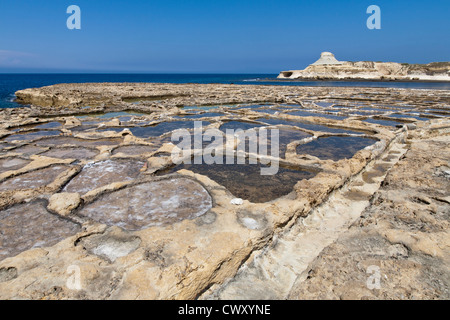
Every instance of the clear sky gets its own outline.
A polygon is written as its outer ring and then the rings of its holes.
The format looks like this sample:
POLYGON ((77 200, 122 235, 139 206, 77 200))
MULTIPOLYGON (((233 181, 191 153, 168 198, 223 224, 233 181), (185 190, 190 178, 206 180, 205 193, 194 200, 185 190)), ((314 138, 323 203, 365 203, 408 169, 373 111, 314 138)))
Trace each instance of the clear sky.
POLYGON ((354 61, 363 60, 420 63, 450 60, 450 0, 425 1, 409 0, 343 0, 339 1, 265 0, 72 0, 0 0, 0 72, 97 72, 262 73, 277 73, 282 70, 301 69, 318 59, 321 51, 332 51, 337 59, 354 61), (81 30, 70 30, 66 27, 67 7, 73 4, 81 7, 81 30), (381 30, 370 30, 366 27, 367 7, 374 4, 381 8, 381 30))

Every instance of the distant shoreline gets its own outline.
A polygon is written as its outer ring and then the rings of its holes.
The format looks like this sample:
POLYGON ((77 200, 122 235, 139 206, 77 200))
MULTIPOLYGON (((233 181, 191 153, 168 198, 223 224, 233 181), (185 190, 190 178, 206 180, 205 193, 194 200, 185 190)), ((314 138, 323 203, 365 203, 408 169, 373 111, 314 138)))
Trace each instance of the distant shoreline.
POLYGON ((311 81, 317 80, 356 81, 409 82, 429 82, 450 83, 450 62, 433 62, 426 64, 414 64, 393 62, 353 61, 338 61, 332 52, 322 52, 318 60, 302 70, 288 70, 280 72, 277 78, 282 79, 302 80, 311 81))
POLYGON ((277 79, 275 74, 157 74, 64 74, 36 74, 0 74, 0 109, 21 107, 15 100, 15 92, 27 88, 39 88, 51 85, 65 83, 155 83, 229 84, 252 86, 284 86, 331 87, 384 88, 422 89, 433 90, 446 91, 450 90, 450 82, 430 81, 408 81, 402 80, 392 81, 345 79, 308 80, 300 79, 277 79))
POLYGON ((275 79, 261 79, 256 81, 287 82, 371 82, 394 83, 399 82, 403 83, 407 82, 416 83, 443 83, 448 84, 450 81, 440 80, 428 80, 422 79, 418 80, 410 79, 398 79, 394 80, 390 79, 371 79, 361 78, 339 79, 330 78, 328 79, 304 78, 300 79, 283 79, 277 78, 275 79))

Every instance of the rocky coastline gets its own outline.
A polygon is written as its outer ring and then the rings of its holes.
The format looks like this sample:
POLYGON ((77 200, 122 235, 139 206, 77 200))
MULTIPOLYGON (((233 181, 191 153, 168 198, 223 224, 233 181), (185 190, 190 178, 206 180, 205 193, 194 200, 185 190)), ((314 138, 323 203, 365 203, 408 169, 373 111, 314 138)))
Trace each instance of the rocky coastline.
POLYGON ((310 81, 325 80, 350 81, 397 81, 446 82, 450 81, 450 62, 434 62, 426 64, 414 64, 390 62, 384 62, 362 61, 355 62, 345 61, 338 61, 331 52, 323 52, 320 59, 303 70, 292 70, 280 72, 277 78, 282 79, 310 81))
POLYGON ((17 100, 25 107, 0 110, 0 228, 1 233, 0 270, 0 299, 321 299, 412 299, 417 298, 448 299, 450 236, 448 227, 450 170, 450 92, 446 90, 420 90, 385 88, 349 88, 235 85, 226 84, 87 83, 83 84, 63 84, 17 91, 17 100), (170 138, 175 129, 185 128, 190 131, 194 120, 203 122, 205 128, 225 131, 224 127, 279 128, 282 151, 278 160, 285 171, 265 182, 236 176, 236 168, 226 178, 216 174, 217 169, 175 166, 170 155, 175 147, 170 138), (367 266, 378 266, 384 277, 378 290, 367 286, 367 266), (79 273, 78 283, 72 283, 74 270, 79 273), (280 191, 282 183, 289 187, 280 191))

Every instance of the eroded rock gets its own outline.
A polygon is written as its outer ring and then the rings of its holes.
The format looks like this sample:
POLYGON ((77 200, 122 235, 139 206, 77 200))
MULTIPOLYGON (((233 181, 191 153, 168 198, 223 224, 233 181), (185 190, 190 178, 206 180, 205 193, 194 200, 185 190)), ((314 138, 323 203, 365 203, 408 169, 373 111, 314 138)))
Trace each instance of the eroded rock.
POLYGON ((67 216, 80 204, 81 200, 79 193, 56 193, 51 196, 49 200, 49 204, 47 208, 51 211, 55 212, 63 216, 67 216))
POLYGON ((253 213, 248 210, 244 209, 243 210, 239 210, 237 213, 237 218, 239 223, 243 226, 249 229, 254 230, 259 230, 264 229, 267 225, 268 224, 267 219, 264 214, 260 212, 258 213, 253 213))
MULTIPOLYGON (((1 186, 23 175, 37 171, 50 165, 72 165, 71 169, 49 184, 33 189, 13 189, 2 192, 1 205, 9 210, 36 198, 50 199, 51 213, 47 212, 45 200, 40 211, 60 220, 65 213, 68 218, 83 222, 83 231, 72 240, 70 232, 59 236, 63 241, 45 249, 35 248, 0 262, 0 298, 65 299, 175 299, 193 299, 209 287, 223 283, 234 277, 238 269, 257 249, 270 252, 274 242, 277 253, 270 258, 282 266, 268 270, 275 286, 258 292, 260 278, 249 282, 255 296, 276 298, 279 292, 287 290, 290 275, 297 270, 287 262, 302 262, 318 245, 318 238, 290 247, 278 237, 299 218, 305 223, 299 234, 289 232, 297 241, 322 222, 326 227, 313 235, 329 241, 334 224, 349 215, 349 208, 361 210, 371 201, 381 214, 373 219, 384 228, 362 241, 358 235, 332 254, 341 258, 359 240, 362 249, 355 257, 369 251, 410 266, 411 274, 418 274, 417 261, 433 263, 421 276, 427 281, 440 276, 442 260, 447 258, 443 237, 444 224, 433 222, 444 217, 449 197, 433 179, 448 181, 449 161, 439 160, 425 176, 414 175, 414 179, 405 179, 413 170, 418 172, 430 162, 416 152, 417 166, 402 174, 397 170, 382 183, 389 190, 371 195, 375 186, 381 182, 387 169, 383 164, 366 171, 366 165, 376 158, 393 165, 399 151, 385 154, 385 150, 394 140, 409 145, 408 136, 424 139, 429 133, 441 141, 440 151, 447 148, 448 125, 445 119, 449 96, 447 91, 364 88, 347 88, 178 84, 66 84, 28 90, 18 94, 21 100, 33 100, 38 106, 13 112, 7 110, 0 115, 2 138, 22 135, 20 141, 0 143, 2 159, 15 158, 34 160, 14 171, 4 171, 1 186), (269 126, 280 130, 280 171, 272 177, 262 178, 259 168, 212 165, 173 168, 179 175, 167 176, 171 169, 159 172, 169 164, 173 147, 170 131, 181 128, 192 130, 195 119, 203 119, 203 129, 238 128, 269 126), (323 148, 324 159, 308 153, 299 155, 295 152, 308 142, 347 139, 373 138, 380 141, 362 150, 362 145, 331 143, 323 148), (83 274, 81 291, 66 289, 67 269, 76 264, 83 274), (344 188, 361 169, 367 174, 342 194, 335 206, 327 206, 329 196, 344 188), (76 194, 70 197, 61 189, 68 185, 81 191, 81 202, 76 194), (395 218, 387 223, 382 219, 389 208, 395 208, 395 218), (127 163, 113 172, 106 170, 108 163, 127 163), (238 206, 231 204, 232 194, 247 199, 238 206), (320 209, 316 219, 302 219, 314 208, 320 209), (75 113, 82 124, 75 122, 59 127, 75 113), (59 130, 64 136, 46 137, 48 129, 59 130), (437 191, 426 195, 418 192, 425 185, 437 191), (337 153, 340 161, 324 160, 337 153), (415 230, 401 229, 416 222, 415 230), (412 189, 406 198, 400 190, 412 189), (408 124, 414 124, 415 130, 408 130, 408 124), (123 110, 134 110, 132 116, 123 110), (86 162, 93 155, 95 162, 86 162), (342 151, 352 151, 343 157, 342 151), (83 172, 69 182, 84 167, 83 172), (155 177, 155 171, 164 177, 155 177)), ((337 298, 371 297, 367 288, 348 275, 355 261, 342 259, 337 278, 349 283, 336 291, 337 298)), ((371 259, 357 265, 362 280, 371 259)), ((15 231, 23 220, 18 213, 9 226, 15 231)), ((7 233, 7 241, 13 241, 15 233, 7 233)), ((368 226, 372 220, 368 217, 361 223, 368 226)), ((333 265, 333 261, 325 260, 324 266, 333 265)), ((394 269, 387 269, 397 276, 401 274, 394 269)), ((319 269, 310 273, 321 277, 319 269)), ((317 293, 324 288, 311 286, 317 293)), ((41 237, 39 231, 29 233, 41 237)), ((374 261, 383 270, 384 264, 374 261)))
POLYGON ((115 262, 118 258, 126 256, 137 249, 141 243, 141 239, 136 236, 130 235, 118 228, 111 228, 103 234, 90 236, 82 239, 81 245, 90 253, 98 256, 111 262, 115 262))

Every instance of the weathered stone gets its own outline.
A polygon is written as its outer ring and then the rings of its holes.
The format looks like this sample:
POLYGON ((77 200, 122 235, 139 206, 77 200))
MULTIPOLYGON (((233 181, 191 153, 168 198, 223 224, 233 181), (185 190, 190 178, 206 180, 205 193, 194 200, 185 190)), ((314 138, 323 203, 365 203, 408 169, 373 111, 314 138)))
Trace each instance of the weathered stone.
POLYGON ((82 124, 80 120, 74 117, 70 117, 72 118, 67 118, 65 122, 64 126, 69 127, 80 126, 82 124))
POLYGON ((5 267, 0 269, 0 282, 4 282, 9 281, 13 279, 17 278, 17 269, 14 267, 5 267))
POLYGON ((82 244, 85 249, 92 254, 99 256, 111 262, 115 262, 118 258, 126 256, 137 249, 142 241, 138 237, 129 235, 117 228, 112 228, 106 233, 99 235, 94 235, 83 239, 82 244))
POLYGON ((404 246, 400 244, 395 244, 397 245, 393 245, 388 248, 388 253, 390 257, 399 258, 407 258, 408 256, 408 249, 404 246))
MULTIPOLYGON (((21 144, 1 142, 0 160, 16 158, 33 161, 0 174, 2 186, 21 176, 53 166, 71 166, 49 183, 30 189, 3 190, 0 199, 1 213, 12 212, 1 226, 9 231, 2 232, 1 247, 9 252, 0 263, 0 299, 196 299, 228 283, 239 284, 236 290, 218 290, 224 294, 211 297, 295 298, 298 292, 306 292, 305 297, 342 299, 438 297, 446 297, 445 267, 448 256, 446 213, 448 209, 448 145, 448 91, 377 88, 346 88, 287 86, 255 86, 211 84, 100 84, 63 84, 18 92, 19 99, 35 106, 14 112, 7 110, 0 115, 0 137, 19 135, 21 144), (176 175, 168 176, 171 154, 174 147, 170 131, 179 128, 193 129, 193 120, 202 118, 204 128, 218 130, 224 123, 236 129, 243 125, 280 129, 280 158, 281 170, 271 184, 265 184, 258 171, 253 177, 245 170, 222 169, 214 164, 207 170, 178 170, 176 175), (310 141, 332 141, 338 135, 340 140, 371 138, 379 141, 363 149, 355 148, 347 159, 326 160, 309 154, 297 155, 296 150, 310 141), (382 289, 373 291, 365 285, 371 265, 380 267, 382 289), (81 290, 70 289, 67 280, 78 267, 81 273, 81 290), (89 113, 78 126, 76 121, 61 129, 57 126, 73 114, 89 113), (64 136, 35 139, 48 133, 43 122, 64 132, 64 136), (26 212, 44 216, 30 227, 22 216, 26 212), (60 192, 69 185, 82 193, 81 200, 60 192), (72 225, 70 219, 80 222, 75 231, 61 227, 52 218, 72 225), (49 199, 49 213, 44 199, 38 208, 23 209, 28 202, 35 203, 38 198, 49 199), (56 240, 40 248, 29 248, 37 240, 56 240), (231 204, 234 194, 247 199, 238 206, 231 204), (94 162, 88 163, 82 148, 93 152, 94 162), (141 111, 132 120, 123 110, 141 111), (29 231, 26 236, 14 237, 22 227, 29 231), (33 126, 31 131, 11 132, 24 126, 33 126), (108 171, 108 163, 125 164, 108 171), (412 123, 417 127, 414 131, 402 125, 412 123), (306 279, 308 287, 306 291, 300 288, 306 279), (256 273, 240 272, 241 267, 256 273), (410 148, 403 161, 398 160, 410 148), (303 170, 311 174, 295 175, 303 170)), ((224 142, 226 146, 235 150, 237 139, 224 142)), ((38 177, 29 185, 46 177, 38 177)))
POLYGON ((81 200, 79 193, 63 193, 57 193, 52 195, 49 200, 49 204, 47 208, 51 211, 55 212, 63 216, 67 216, 80 204, 81 200))
POLYGON ((115 118, 116 119, 113 119, 104 123, 103 125, 107 127, 111 127, 120 126, 120 124, 121 124, 119 119, 115 118))
POLYGON ((306 279, 299 279, 290 294, 289 299, 341 299, 345 298, 362 299, 445 299, 450 298, 448 271, 450 241, 448 216, 449 204, 443 201, 437 205, 433 199, 447 193, 449 181, 443 177, 432 174, 437 166, 450 157, 448 143, 443 144, 440 137, 433 137, 432 131, 421 131, 410 139, 410 149, 399 163, 389 172, 380 189, 375 196, 372 204, 367 207, 357 222, 352 225, 348 232, 322 252, 310 270, 306 279), (374 278, 373 265, 379 270, 379 286, 375 289, 366 284, 374 278), (434 206, 433 212, 428 208, 434 206))

